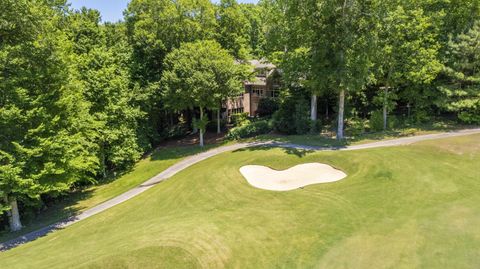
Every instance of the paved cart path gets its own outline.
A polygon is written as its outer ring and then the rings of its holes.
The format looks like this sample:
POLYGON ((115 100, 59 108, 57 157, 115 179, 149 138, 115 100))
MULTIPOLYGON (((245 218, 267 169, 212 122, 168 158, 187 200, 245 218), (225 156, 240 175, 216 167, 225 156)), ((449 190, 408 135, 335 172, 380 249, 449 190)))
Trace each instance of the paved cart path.
POLYGON ((53 224, 0 244, 0 251, 4 251, 19 245, 36 239, 58 229, 64 228, 82 220, 92 216, 130 199, 142 193, 160 182, 169 178, 192 165, 219 154, 226 152, 250 147, 261 146, 291 148, 305 150, 320 151, 337 150, 341 151, 346 150, 356 150, 383 147, 406 145, 421 141, 467 135, 480 133, 480 128, 475 129, 469 129, 440 133, 407 137, 364 144, 348 146, 328 147, 311 146, 280 142, 270 141, 239 143, 233 145, 223 146, 188 157, 171 166, 162 172, 138 186, 126 192, 100 204, 84 211, 77 215, 63 221, 53 224))

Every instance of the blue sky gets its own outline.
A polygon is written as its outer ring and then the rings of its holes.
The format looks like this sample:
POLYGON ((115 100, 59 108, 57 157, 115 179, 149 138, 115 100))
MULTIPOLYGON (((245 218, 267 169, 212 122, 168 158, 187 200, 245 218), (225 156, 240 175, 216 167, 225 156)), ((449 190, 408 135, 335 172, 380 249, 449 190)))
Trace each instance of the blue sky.
MULTIPOLYGON (((70 0, 67 2, 71 3, 72 8, 78 9, 84 6, 88 8, 98 9, 101 13, 103 21, 115 22, 123 19, 123 11, 126 7, 129 0, 70 0)), ((258 0, 236 0, 243 3, 256 3, 258 0)))

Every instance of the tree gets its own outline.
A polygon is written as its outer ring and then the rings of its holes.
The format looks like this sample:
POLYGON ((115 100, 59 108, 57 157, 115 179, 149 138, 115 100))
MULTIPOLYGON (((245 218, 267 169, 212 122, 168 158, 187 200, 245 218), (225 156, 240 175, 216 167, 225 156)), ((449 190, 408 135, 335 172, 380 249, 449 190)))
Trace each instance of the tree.
POLYGON ((381 16, 378 43, 377 73, 378 84, 382 86, 381 91, 376 99, 377 103, 382 105, 383 109, 383 129, 387 129, 387 118, 388 112, 395 106, 395 90, 402 86, 415 85, 425 85, 431 83, 436 77, 442 68, 438 54, 440 47, 438 40, 438 28, 434 19, 417 6, 406 1, 402 0, 398 4, 394 4, 385 2, 383 8, 386 14, 381 16))
POLYGON ((6 0, 1 3, 4 10, 0 16, 2 39, 0 39, 0 119, 0 156, 0 192, 3 196, 0 208, 8 210, 11 231, 21 229, 20 214, 16 201, 29 200, 39 200, 41 194, 55 196, 67 190, 76 182, 93 180, 99 160, 95 157, 96 145, 91 141, 95 134, 92 130, 94 122, 88 113, 89 104, 82 97, 78 82, 69 74, 72 69, 69 52, 72 45, 62 31, 60 25, 66 9, 65 4, 52 1, 42 1, 6 0))
POLYGON ((312 68, 316 83, 324 89, 332 87, 338 91, 338 118, 337 139, 343 139, 344 133, 344 108, 345 96, 348 92, 363 89, 371 75, 370 70, 372 63, 376 34, 375 27, 377 6, 375 1, 357 0, 346 0, 342 1, 326 0, 320 6, 314 1, 306 1, 307 5, 306 12, 303 25, 308 25, 310 29, 314 29, 312 45, 313 57, 313 63, 312 68))
POLYGON ((164 110, 165 102, 157 93, 158 85, 163 73, 165 56, 174 49, 179 47, 181 43, 205 39, 215 39, 217 27, 217 20, 215 16, 215 7, 210 0, 200 0, 196 1, 186 0, 171 1, 167 0, 131 0, 125 13, 125 17, 128 41, 132 49, 131 66, 131 72, 134 83, 138 85, 135 89, 135 98, 141 109, 146 115, 145 119, 139 122, 141 141, 149 141, 149 144, 153 145, 161 140, 160 134, 164 128, 169 126, 170 122, 164 110))
POLYGON ((169 53, 165 59, 165 68, 160 85, 166 102, 171 109, 182 109, 198 107, 200 111, 200 119, 198 123, 200 141, 200 145, 204 146, 203 136, 208 119, 204 117, 205 113, 205 109, 217 109, 219 100, 226 96, 231 96, 241 92, 242 70, 241 66, 236 64, 233 57, 215 41, 196 41, 198 42, 184 43, 178 48, 169 53))
POLYGON ((302 88, 307 90, 311 93, 310 112, 310 120, 314 121, 317 120, 317 101, 318 89, 315 85, 315 81, 313 80, 312 67, 312 54, 310 48, 300 47, 293 50, 277 53, 276 56, 278 64, 283 73, 282 79, 285 84, 292 88, 302 88))
POLYGON ((218 24, 219 30, 217 36, 218 41, 224 49, 228 50, 236 59, 247 59, 251 51, 249 44, 249 21, 245 15, 240 5, 234 0, 221 0, 217 12, 218 24))
POLYGON ((278 64, 283 72, 283 78, 286 84, 295 88, 301 87, 309 91, 311 95, 310 110, 310 119, 314 121, 317 120, 317 97, 321 91, 314 79, 312 66, 313 57, 312 48, 314 32, 311 26, 311 21, 305 19, 306 14, 305 11, 310 3, 306 1, 272 0, 265 0, 260 3, 266 14, 265 24, 267 29, 266 33, 267 39, 267 48, 271 50, 273 58, 277 59, 278 64))
POLYGON ((130 80, 129 67, 128 63, 131 55, 131 51, 126 40, 124 24, 112 24, 100 25, 100 13, 95 10, 83 8, 67 16, 68 24, 67 32, 74 45, 74 64, 77 72, 74 73, 83 87, 83 94, 85 99, 90 102, 89 112, 94 118, 96 122, 95 130, 97 133, 96 140, 99 150, 97 154, 100 161, 100 174, 105 178, 109 170, 124 170, 130 168, 141 155, 142 151, 140 147, 137 135, 137 122, 143 116, 137 104, 134 103, 135 93, 130 80))
POLYGON ((451 59, 447 64, 443 72, 448 79, 439 88, 446 98, 444 102, 440 105, 450 111, 457 113, 459 119, 464 122, 477 124, 480 123, 480 21, 476 20, 472 28, 465 33, 459 35, 449 43, 449 52, 451 55, 451 59))

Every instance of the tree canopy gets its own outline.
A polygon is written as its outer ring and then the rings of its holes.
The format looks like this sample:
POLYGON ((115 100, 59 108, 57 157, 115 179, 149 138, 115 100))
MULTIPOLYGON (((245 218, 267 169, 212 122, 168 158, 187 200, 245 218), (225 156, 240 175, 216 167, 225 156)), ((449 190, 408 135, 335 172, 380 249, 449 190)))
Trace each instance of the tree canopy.
POLYGON ((175 109, 182 109, 199 107, 200 111, 200 120, 199 124, 200 134, 200 145, 203 145, 203 134, 207 123, 204 117, 204 109, 214 109, 218 107, 218 104, 222 99, 233 96, 241 92, 242 65, 236 64, 233 57, 215 41, 199 41, 191 43, 184 43, 177 49, 168 54, 165 60, 165 70, 162 77, 161 84, 162 91, 164 95, 168 105, 175 109))

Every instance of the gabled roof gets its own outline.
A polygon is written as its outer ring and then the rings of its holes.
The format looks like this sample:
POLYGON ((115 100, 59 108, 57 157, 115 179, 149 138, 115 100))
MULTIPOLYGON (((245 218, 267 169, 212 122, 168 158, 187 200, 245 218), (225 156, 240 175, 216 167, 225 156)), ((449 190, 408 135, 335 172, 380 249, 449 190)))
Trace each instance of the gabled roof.
POLYGON ((260 60, 253 59, 248 61, 255 69, 275 69, 276 67, 275 65, 271 63, 264 59, 260 59, 260 60))

